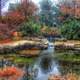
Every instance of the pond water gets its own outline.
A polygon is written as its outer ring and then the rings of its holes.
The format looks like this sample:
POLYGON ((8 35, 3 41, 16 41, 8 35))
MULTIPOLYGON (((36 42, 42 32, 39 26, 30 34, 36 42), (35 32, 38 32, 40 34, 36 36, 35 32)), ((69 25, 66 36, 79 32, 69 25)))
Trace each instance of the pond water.
MULTIPOLYGON (((55 54, 57 54, 57 52, 55 52, 54 47, 52 44, 53 43, 50 43, 47 50, 45 50, 41 51, 41 55, 37 58, 33 66, 33 70, 35 73, 33 74, 35 74, 33 79, 36 80, 48 80, 48 77, 51 75, 62 75, 72 72, 72 73, 76 73, 76 74, 80 75, 80 64, 76 64, 70 63, 61 62, 56 58, 54 58, 55 54)), ((66 53, 68 53, 67 51, 66 53)))
MULTIPOLYGON (((20 64, 18 66, 16 62, 16 64, 14 63, 12 62, 14 61, 2 61, 1 59, 0 64, 0 66, 3 66, 7 64, 10 66, 13 65, 17 67, 19 67, 25 71, 26 73, 23 78, 20 79, 23 80, 48 80, 48 77, 53 74, 54 75, 59 75, 66 74, 70 72, 73 72, 78 74, 79 76, 80 74, 80 64, 67 63, 58 61, 58 59, 53 57, 56 55, 54 54, 57 54, 54 49, 54 47, 52 43, 50 43, 47 50, 45 50, 39 51, 40 55, 37 57, 31 59, 31 62, 26 63, 28 62, 24 61, 28 58, 24 57, 27 58, 23 60, 22 64, 18 63, 20 64), (28 74, 32 74, 28 76, 27 77, 28 74)), ((30 51, 33 52, 34 54, 35 50, 34 52, 32 51, 30 51)), ((19 55, 14 55, 17 56, 18 56, 19 55)), ((17 57, 15 58, 19 59, 17 57)), ((2 55, 1 58, 3 57, 2 55)), ((20 58, 22 58, 21 56, 20 58)))

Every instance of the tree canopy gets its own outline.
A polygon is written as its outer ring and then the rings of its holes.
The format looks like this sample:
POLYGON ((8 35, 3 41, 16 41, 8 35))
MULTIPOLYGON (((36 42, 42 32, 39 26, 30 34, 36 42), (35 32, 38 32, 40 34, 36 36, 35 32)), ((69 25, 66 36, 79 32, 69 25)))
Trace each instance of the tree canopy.
POLYGON ((57 6, 52 4, 54 3, 50 0, 42 0, 40 3, 40 12, 39 17, 40 15, 40 20, 41 24, 52 27, 53 26, 57 23, 57 19, 58 13, 59 12, 57 6))

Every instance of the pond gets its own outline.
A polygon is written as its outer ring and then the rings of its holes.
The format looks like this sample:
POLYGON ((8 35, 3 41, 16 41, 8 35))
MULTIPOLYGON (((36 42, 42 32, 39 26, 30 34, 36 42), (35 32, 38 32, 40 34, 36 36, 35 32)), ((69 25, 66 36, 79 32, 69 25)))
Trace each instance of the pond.
MULTIPOLYGON (((26 57, 13 54, 13 55, 7 55, 0 56, 1 57, 0 65, 2 68, 5 64, 6 65, 10 66, 13 65, 19 68, 20 68, 26 72, 25 75, 20 79, 23 80, 48 80, 48 77, 53 74, 54 75, 61 75, 66 74, 72 72, 78 74, 76 75, 80 75, 80 64, 78 63, 76 64, 68 62, 61 61, 56 57, 57 58, 53 57, 57 54, 59 54, 59 52, 57 53, 54 49, 54 45, 53 47, 52 43, 50 43, 47 50, 37 51, 40 55, 36 57, 32 58, 26 58, 26 57), (1 59, 3 56, 7 56, 8 59, 8 57, 9 56, 11 57, 9 57, 11 60, 10 61, 6 60, 2 61, 4 60, 1 59)), ((37 50, 33 51, 33 50, 29 52, 35 53, 36 51, 37 50)), ((67 51, 66 53, 68 53, 67 51)), ((65 55, 65 52, 64 53, 65 55)))

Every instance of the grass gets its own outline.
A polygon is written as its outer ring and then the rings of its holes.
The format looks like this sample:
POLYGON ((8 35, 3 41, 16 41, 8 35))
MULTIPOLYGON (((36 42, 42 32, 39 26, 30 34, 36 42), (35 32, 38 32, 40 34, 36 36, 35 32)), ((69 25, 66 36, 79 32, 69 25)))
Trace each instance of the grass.
POLYGON ((76 62, 80 62, 80 54, 67 53, 66 54, 64 53, 58 53, 57 55, 56 53, 54 57, 58 59, 59 60, 63 61, 76 62))
POLYGON ((34 61, 33 58, 29 58, 23 57, 16 57, 14 61, 16 63, 32 63, 34 61))
POLYGON ((27 63, 25 64, 30 63, 31 63, 36 59, 34 58, 21 57, 14 54, 10 54, 8 55, 4 56, 6 55, 0 55, 0 60, 4 59, 9 60, 10 60, 15 63, 27 63))

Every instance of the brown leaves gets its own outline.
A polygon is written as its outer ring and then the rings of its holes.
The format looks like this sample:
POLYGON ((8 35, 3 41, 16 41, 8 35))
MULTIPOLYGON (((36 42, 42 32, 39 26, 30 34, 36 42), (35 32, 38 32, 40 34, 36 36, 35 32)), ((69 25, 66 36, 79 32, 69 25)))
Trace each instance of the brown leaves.
POLYGON ((24 17, 25 15, 25 19, 26 19, 32 16, 32 14, 33 16, 36 11, 37 11, 37 7, 32 1, 28 0, 22 0, 22 2, 20 6, 19 10, 24 17))
POLYGON ((6 13, 8 14, 6 15, 7 17, 7 21, 9 22, 6 22, 14 25, 18 25, 24 21, 24 16, 23 16, 17 11, 13 12, 6 13))
POLYGON ((6 23, 10 24, 11 25, 18 25, 22 23, 24 21, 30 19, 31 16, 34 15, 34 14, 37 9, 36 5, 32 2, 28 0, 22 0, 22 3, 19 5, 18 6, 16 9, 17 10, 12 10, 7 12, 5 17, 7 17, 3 20, 6 21, 6 23), (5 19, 6 19, 7 20, 5 20, 5 19))
POLYGON ((63 4, 60 5, 60 11, 66 15, 67 14, 73 16, 77 18, 80 18, 80 9, 79 4, 80 6, 80 1, 78 0, 71 1, 73 0, 69 1, 65 0, 63 3, 63 4))
POLYGON ((64 76, 56 75, 51 75, 48 80, 79 80, 80 79, 77 75, 73 73, 70 73, 64 76))

